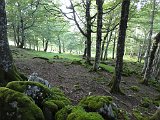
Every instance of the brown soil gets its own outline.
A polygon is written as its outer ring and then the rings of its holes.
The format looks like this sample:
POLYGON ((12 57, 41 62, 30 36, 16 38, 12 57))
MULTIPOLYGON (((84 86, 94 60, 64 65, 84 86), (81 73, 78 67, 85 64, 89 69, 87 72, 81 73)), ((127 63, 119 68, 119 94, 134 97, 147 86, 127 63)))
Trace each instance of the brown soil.
MULTIPOLYGON (((18 69, 26 75, 28 76, 34 72, 38 73, 39 77, 40 77, 47 80, 54 86, 58 87, 72 100, 73 104, 77 104, 84 96, 93 95, 108 95, 112 96, 114 101, 118 106, 119 107, 124 109, 131 113, 132 109, 135 108, 140 105, 140 100, 141 102, 142 97, 148 97, 152 99, 153 99, 160 93, 153 88, 154 87, 145 86, 138 83, 139 79, 134 76, 128 77, 123 77, 122 80, 121 87, 124 92, 127 95, 114 95, 109 92, 110 88, 106 85, 111 81, 112 75, 104 71, 94 72, 90 72, 89 69, 81 65, 77 65, 69 63, 62 63, 58 62, 50 63, 45 60, 44 60, 36 58, 34 59, 23 59, 15 60, 15 63, 18 69), (141 87, 139 92, 135 92, 129 89, 132 85, 141 87)), ((148 112, 153 113, 156 109, 154 105, 150 105, 148 112)), ((130 119, 134 119, 134 116, 133 118, 130 119)))

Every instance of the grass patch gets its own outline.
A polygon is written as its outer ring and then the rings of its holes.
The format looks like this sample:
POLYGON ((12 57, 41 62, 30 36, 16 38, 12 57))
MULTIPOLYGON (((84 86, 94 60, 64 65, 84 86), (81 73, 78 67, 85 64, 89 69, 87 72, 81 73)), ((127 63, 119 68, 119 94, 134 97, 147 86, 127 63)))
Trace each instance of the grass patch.
POLYGON ((114 73, 115 69, 113 66, 105 65, 107 64, 100 63, 99 67, 100 65, 100 69, 101 68, 106 71, 110 73, 114 73))

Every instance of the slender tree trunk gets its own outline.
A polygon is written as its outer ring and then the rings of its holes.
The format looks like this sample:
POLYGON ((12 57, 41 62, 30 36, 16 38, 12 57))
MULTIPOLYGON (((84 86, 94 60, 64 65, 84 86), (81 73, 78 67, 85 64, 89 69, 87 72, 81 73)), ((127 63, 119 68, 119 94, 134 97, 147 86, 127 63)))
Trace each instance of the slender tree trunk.
POLYGON ((110 35, 107 42, 105 51, 104 60, 107 60, 108 58, 108 49, 111 39, 112 35, 112 31, 111 30, 110 35))
POLYGON ((159 32, 156 36, 154 41, 152 47, 149 59, 146 70, 144 76, 143 80, 143 84, 148 85, 148 81, 150 78, 151 74, 152 66, 155 56, 156 51, 158 47, 158 43, 160 42, 160 34, 159 32))
POLYGON ((20 43, 20 26, 18 21, 17 30, 17 47, 19 47, 20 43))
POLYGON ((104 47, 105 43, 109 42, 105 40, 108 39, 109 30, 107 30, 106 36, 105 34, 102 44, 101 55, 101 60, 105 60, 103 58, 104 54, 103 56, 104 52, 104 47))
POLYGON ((59 53, 63 53, 61 51, 61 43, 60 36, 58 34, 58 38, 59 48, 59 53))
POLYGON ((111 15, 109 22, 109 24, 106 30, 106 35, 105 35, 102 43, 101 56, 101 61, 103 59, 104 49, 104 45, 105 47, 106 40, 108 37, 109 32, 111 23, 112 21, 112 17, 111 15))
POLYGON ((45 46, 44 51, 46 52, 48 48, 48 39, 45 43, 45 46))
POLYGON ((137 60, 139 63, 141 58, 142 54, 141 56, 142 52, 142 48, 141 43, 139 43, 139 47, 137 56, 137 60))
POLYGON ((87 55, 86 61, 89 65, 91 61, 91 19, 90 10, 91 0, 86 0, 86 14, 87 28, 87 37, 86 35, 87 41, 86 40, 87 47, 86 51, 87 55))
POLYGON ((121 77, 123 66, 123 59, 125 44, 125 40, 127 25, 129 12, 130 0, 123 0, 122 4, 121 15, 119 30, 119 34, 117 46, 116 62, 115 71, 115 78, 113 82, 113 84, 111 88, 111 92, 114 93, 121 93, 120 87, 121 77))
POLYGON ((113 43, 113 49, 112 54, 112 58, 113 60, 115 55, 115 51, 116 39, 116 33, 115 31, 115 35, 113 43))
POLYGON ((87 41, 85 41, 85 46, 83 56, 83 58, 86 58, 87 54, 87 41))
POLYGON ((7 21, 5 7, 5 0, 1 0, 0 5, 0 82, 1 84, 5 84, 10 81, 17 80, 21 80, 21 77, 18 75, 16 70, 13 64, 13 61, 11 53, 9 46, 8 40, 7 37, 7 21))
POLYGON ((93 68, 93 70, 97 71, 99 67, 100 58, 101 48, 102 34, 102 23, 103 9, 103 0, 96 0, 98 14, 97 15, 97 32, 96 47, 96 51, 95 60, 93 68))
POLYGON ((150 29, 148 41, 148 46, 146 51, 145 58, 144 66, 142 72, 143 75, 146 70, 147 66, 147 65, 149 61, 149 52, 150 54, 151 44, 153 43, 151 43, 153 28, 154 20, 155 10, 155 6, 156 0, 153 0, 152 11, 150 21, 150 29))

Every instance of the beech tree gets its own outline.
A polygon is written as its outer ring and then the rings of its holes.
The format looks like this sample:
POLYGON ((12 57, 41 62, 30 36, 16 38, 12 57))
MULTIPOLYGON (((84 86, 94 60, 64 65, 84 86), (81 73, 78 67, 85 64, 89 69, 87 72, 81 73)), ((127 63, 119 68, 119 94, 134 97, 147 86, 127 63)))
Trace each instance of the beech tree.
POLYGON ((94 70, 97 71, 99 66, 100 58, 101 48, 102 34, 102 22, 103 8, 103 4, 104 0, 96 0, 97 8, 97 31, 96 46, 96 53, 94 65, 94 70))
POLYGON ((12 55, 10 50, 8 41, 7 36, 7 21, 5 7, 5 0, 0 0, 0 83, 3 84, 4 84, 10 81, 17 80, 22 80, 22 79, 18 74, 18 73, 15 68, 13 64, 13 60, 12 55))
POLYGON ((120 23, 119 28, 119 34, 117 44, 116 62, 115 71, 115 76, 112 87, 111 88, 111 92, 114 93, 120 93, 121 91, 120 92, 120 87, 119 87, 120 85, 121 77, 123 66, 123 59, 125 44, 125 40, 127 25, 129 12, 130 0, 123 0, 122 4, 121 15, 120 23))

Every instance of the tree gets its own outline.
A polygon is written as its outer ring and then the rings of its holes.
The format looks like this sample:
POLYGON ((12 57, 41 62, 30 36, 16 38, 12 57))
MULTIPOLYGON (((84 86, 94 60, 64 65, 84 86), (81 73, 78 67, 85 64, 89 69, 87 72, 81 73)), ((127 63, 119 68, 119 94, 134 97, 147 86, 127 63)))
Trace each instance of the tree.
POLYGON ((96 0, 97 8, 97 12, 98 10, 97 15, 97 31, 96 46, 96 56, 95 57, 94 68, 93 68, 96 72, 98 70, 99 66, 100 57, 101 49, 102 34, 102 29, 101 31, 102 27, 102 22, 103 8, 103 2, 105 1, 101 0, 96 0))
POLYGON ((150 28, 148 42, 148 46, 146 52, 144 66, 142 72, 142 74, 146 71, 148 62, 149 62, 149 58, 150 50, 152 42, 151 42, 153 30, 154 19, 155 13, 156 0, 153 0, 152 9, 152 11, 150 21, 150 28))
POLYGON ((119 93, 121 92, 120 90, 120 86, 119 88, 120 84, 122 71, 123 65, 123 59, 125 44, 125 40, 127 25, 129 12, 130 0, 123 0, 122 4, 121 15, 120 23, 119 28, 119 33, 117 45, 116 61, 115 72, 115 76, 112 87, 111 88, 111 92, 114 93, 119 93))
POLYGON ((0 83, 3 84, 4 84, 10 81, 17 80, 22 80, 22 79, 18 74, 18 73, 15 68, 13 64, 13 60, 11 52, 9 46, 7 36, 7 21, 5 7, 5 0, 1 0, 0 3, 0 83))
POLYGON ((159 32, 156 36, 154 41, 152 47, 150 54, 150 55, 147 66, 144 76, 143 80, 143 84, 148 85, 148 81, 151 75, 153 60, 154 62, 155 54, 156 52, 158 47, 158 43, 160 43, 160 34, 159 32))

